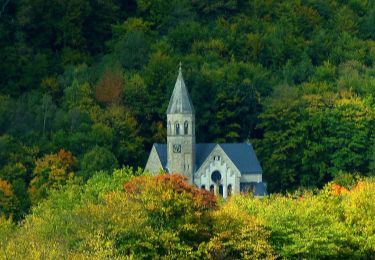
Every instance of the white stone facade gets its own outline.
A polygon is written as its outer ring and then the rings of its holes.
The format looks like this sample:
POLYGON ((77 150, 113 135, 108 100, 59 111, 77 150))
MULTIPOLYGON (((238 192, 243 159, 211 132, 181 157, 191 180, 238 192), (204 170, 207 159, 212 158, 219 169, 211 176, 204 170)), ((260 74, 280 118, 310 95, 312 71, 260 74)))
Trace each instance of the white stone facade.
POLYGON ((234 194, 239 193, 240 189, 240 183, 241 173, 231 161, 218 144, 213 150, 206 160, 194 175, 194 182, 196 186, 203 188, 209 191, 213 190, 217 193, 221 193, 224 198, 227 198, 229 194, 234 194), (216 172, 220 173, 221 179, 215 182, 211 176, 216 172))

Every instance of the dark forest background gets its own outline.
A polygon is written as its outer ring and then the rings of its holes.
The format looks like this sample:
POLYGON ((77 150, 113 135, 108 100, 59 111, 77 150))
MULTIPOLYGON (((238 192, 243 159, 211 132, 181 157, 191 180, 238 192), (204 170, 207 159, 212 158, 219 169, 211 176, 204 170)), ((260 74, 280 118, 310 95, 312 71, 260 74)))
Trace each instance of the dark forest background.
POLYGON ((50 191, 78 178, 83 182, 99 170, 111 171, 123 165, 144 167, 152 142, 165 142, 165 112, 177 75, 179 61, 183 63, 183 74, 195 105, 197 122, 197 142, 252 142, 261 161, 269 192, 284 192, 304 188, 316 188, 333 179, 344 181, 358 175, 375 175, 375 2, 359 0, 290 0, 286 1, 268 0, 144 0, 130 1, 108 0, 0 0, 0 212, 19 220, 26 214, 31 206, 47 196, 50 191))

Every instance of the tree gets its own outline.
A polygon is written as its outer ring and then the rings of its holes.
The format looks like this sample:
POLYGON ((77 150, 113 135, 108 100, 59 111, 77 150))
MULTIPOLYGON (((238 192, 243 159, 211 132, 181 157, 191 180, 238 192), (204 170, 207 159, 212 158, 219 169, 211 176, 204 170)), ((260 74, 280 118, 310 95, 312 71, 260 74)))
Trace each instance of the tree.
POLYGON ((129 69, 140 69, 145 65, 148 60, 149 52, 149 44, 143 32, 137 31, 129 32, 123 37, 119 39, 114 48, 114 54, 115 56, 123 67, 129 69))
POLYGON ((297 177, 301 163, 299 156, 303 146, 303 138, 305 134, 305 130, 300 122, 304 121, 305 114, 302 112, 303 102, 299 97, 298 90, 285 86, 276 89, 271 98, 267 99, 264 104, 264 110, 260 117, 261 121, 258 127, 261 127, 264 132, 264 138, 258 142, 255 141, 256 149, 259 153, 260 159, 264 168, 265 175, 268 185, 269 192, 280 190, 290 189, 296 187, 297 177))
POLYGON ((294 189, 300 185, 311 187, 318 187, 331 180, 341 171, 353 173, 358 172, 366 173, 369 165, 369 158, 366 154, 369 149, 368 145, 371 141, 372 131, 371 125, 373 125, 375 116, 372 103, 362 99, 350 92, 344 91, 337 93, 327 90, 327 84, 306 84, 300 91, 290 88, 280 88, 281 93, 270 99, 265 104, 265 111, 260 115, 262 121, 260 125, 265 132, 263 140, 258 145, 265 169, 266 179, 269 183, 269 190, 275 190, 294 189))
POLYGON ((263 224, 261 220, 253 216, 251 216, 237 206, 233 201, 229 201, 213 214, 212 224, 213 234, 212 238, 205 246, 207 255, 203 256, 212 259, 272 259, 275 257, 273 249, 269 243, 270 233, 263 224))
POLYGON ((115 72, 108 70, 106 71, 105 71, 101 79, 97 85, 95 91, 95 96, 97 100, 98 101, 109 105, 112 104, 119 104, 122 98, 122 95, 124 87, 123 77, 121 71, 117 71, 115 72))
POLYGON ((149 1, 141 0, 137 0, 137 6, 139 11, 160 31, 166 31, 170 27, 176 24, 178 21, 192 19, 190 18, 195 14, 191 12, 191 3, 185 0, 179 1, 174 0, 172 1, 155 0, 149 1))
POLYGON ((1 179, 0 180, 0 212, 8 217, 10 216, 12 205, 11 201, 13 194, 13 192, 11 184, 5 180, 1 179))
POLYGON ((52 100, 51 96, 47 95, 43 95, 42 99, 42 103, 40 108, 38 109, 40 114, 37 116, 42 120, 40 120, 42 125, 41 130, 42 128, 42 135, 44 136, 49 122, 48 121, 53 118, 54 113, 53 113, 56 107, 52 100))
POLYGON ((373 141, 372 140, 372 145, 370 146, 369 153, 369 161, 370 159, 369 166, 369 175, 374 176, 375 174, 375 142, 373 141))
POLYGON ((138 136, 138 123, 132 115, 129 110, 122 106, 112 106, 107 108, 98 116, 97 121, 113 129, 114 133, 114 137, 113 152, 117 159, 120 164, 136 165, 138 161, 142 156, 145 152, 140 148, 143 141, 142 137, 138 136))
POLYGON ((95 107, 95 103, 93 97, 93 92, 88 82, 86 82, 82 84, 81 85, 77 79, 75 79, 70 86, 66 87, 64 91, 64 97, 63 99, 64 103, 64 107, 69 110, 78 110, 82 112, 86 112, 87 113, 95 107))
POLYGON ((38 151, 37 147, 29 147, 24 145, 10 136, 6 135, 0 137, 0 178, 3 182, 3 184, 7 183, 12 191, 12 195, 7 197, 7 205, 4 204, 0 211, 8 216, 12 216, 13 219, 17 221, 21 219, 28 212, 30 205, 29 197, 27 191, 27 187, 29 183, 31 174, 31 170, 34 165, 35 158, 38 151))
POLYGON ((33 172, 33 177, 30 183, 29 192, 31 199, 34 204, 47 196, 49 189, 58 189, 65 184, 74 177, 74 171, 76 164, 76 158, 68 151, 61 149, 58 153, 54 154, 50 154, 36 160, 35 165, 33 172))
POLYGON ((27 4, 22 1, 18 12, 18 16, 28 39, 34 46, 41 48, 48 48, 60 50, 68 48, 85 51, 95 51, 103 49, 98 42, 102 42, 109 38, 110 34, 110 25, 117 20, 119 13, 118 4, 114 1, 91 1, 87 0, 81 1, 71 0, 62 2, 58 1, 51 1, 47 3, 39 0, 33 0, 27 4))
POLYGON ((116 158, 111 151, 103 147, 96 146, 86 153, 84 155, 80 163, 81 165, 81 171, 79 175, 84 177, 85 180, 92 176, 95 172, 100 171, 104 171, 111 172, 118 167, 118 163, 116 158))
POLYGON ((5 132, 6 126, 8 123, 8 115, 7 115, 9 107, 10 100, 9 97, 0 95, 0 132, 5 132))
POLYGON ((144 78, 147 88, 147 90, 150 95, 149 105, 153 109, 153 113, 152 117, 163 118, 168 105, 168 101, 173 90, 173 86, 175 82, 178 65, 178 62, 174 62, 170 56, 166 54, 161 51, 157 51, 151 55, 149 62, 144 69, 144 78))

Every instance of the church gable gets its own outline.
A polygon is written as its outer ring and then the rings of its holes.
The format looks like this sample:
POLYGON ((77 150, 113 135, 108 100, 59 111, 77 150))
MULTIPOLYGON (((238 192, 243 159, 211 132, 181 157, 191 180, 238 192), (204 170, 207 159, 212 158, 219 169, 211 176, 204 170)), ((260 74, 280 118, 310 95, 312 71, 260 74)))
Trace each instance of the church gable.
POLYGON ((156 173, 165 168, 163 166, 161 160, 161 159, 156 149, 156 144, 153 146, 146 164, 145 169, 147 171, 152 173, 156 173))
POLYGON ((194 183, 199 187, 221 194, 225 198, 231 195, 231 194, 240 190, 240 182, 241 174, 238 168, 234 164, 219 144, 217 144, 208 155, 203 163, 200 167, 195 174, 194 179, 194 183))
POLYGON ((204 158, 202 158, 202 163, 198 169, 197 170, 195 176, 199 177, 200 174, 204 174, 205 170, 210 167, 210 164, 215 163, 225 164, 225 168, 226 167, 231 169, 233 173, 236 172, 240 178, 241 174, 241 172, 240 171, 225 152, 220 145, 221 144, 216 144, 210 153, 204 158))

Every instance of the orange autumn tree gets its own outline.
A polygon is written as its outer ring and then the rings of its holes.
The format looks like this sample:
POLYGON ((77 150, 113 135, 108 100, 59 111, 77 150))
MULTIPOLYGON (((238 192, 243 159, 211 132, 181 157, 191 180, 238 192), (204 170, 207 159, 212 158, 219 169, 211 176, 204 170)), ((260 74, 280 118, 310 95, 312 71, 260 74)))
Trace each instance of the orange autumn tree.
POLYGON ((49 189, 58 189, 68 181, 74 177, 74 170, 76 163, 76 159, 71 152, 61 149, 58 153, 45 155, 44 157, 37 159, 35 163, 35 167, 33 171, 33 178, 30 183, 29 192, 31 199, 33 203, 37 202, 46 196, 49 189))
MULTIPOLYGON (((153 231, 149 237, 139 238, 144 243, 150 243, 150 250, 142 248, 144 254, 150 256, 163 256, 178 255, 183 258, 192 253, 197 251, 200 243, 210 239, 210 221, 212 210, 217 209, 217 201, 213 194, 195 187, 186 182, 186 178, 177 174, 165 174, 156 176, 145 176, 137 177, 124 184, 125 193, 127 200, 134 206, 129 206, 129 210, 134 207, 133 211, 144 216, 145 220, 144 225, 150 227, 153 231)), ((121 248, 132 248, 136 251, 141 249, 134 249, 134 242, 128 241, 121 248)), ((130 254, 126 249, 123 254, 130 254)))
MULTIPOLYGON (((218 204, 215 195, 203 189, 199 189, 187 182, 186 178, 178 174, 163 174, 155 176, 143 176, 135 178, 124 184, 125 193, 126 209, 133 212, 135 222, 145 221, 140 225, 142 229, 131 232, 134 236, 125 235, 117 240, 123 242, 119 249, 123 255, 131 255, 134 251, 136 256, 147 258, 198 259, 273 259, 273 252, 267 240, 269 233, 258 219, 246 215, 244 211, 238 210, 232 206, 228 207, 223 207, 218 204)), ((111 196, 110 202, 116 196, 111 196)), ((116 202, 117 207, 122 203, 116 202)))
POLYGON ((123 92, 123 88, 124 84, 123 77, 120 71, 116 71, 106 70, 97 85, 95 91, 95 96, 98 101, 102 103, 109 104, 117 104, 121 101, 123 92))
POLYGON ((132 200, 136 200, 144 204, 146 209, 156 218, 157 223, 164 223, 167 225, 171 225, 171 217, 188 216, 186 215, 192 214, 193 215, 197 213, 197 217, 202 216, 202 213, 216 208, 217 204, 216 197, 211 193, 205 190, 199 189, 187 182, 185 177, 178 174, 163 174, 154 177, 144 176, 135 178, 124 184, 124 188, 128 195, 132 200), (176 211, 177 208, 179 212, 176 211))
POLYGON ((329 189, 329 191, 331 195, 338 196, 343 194, 348 193, 348 189, 347 188, 335 183, 330 183, 329 185, 328 183, 329 189))

